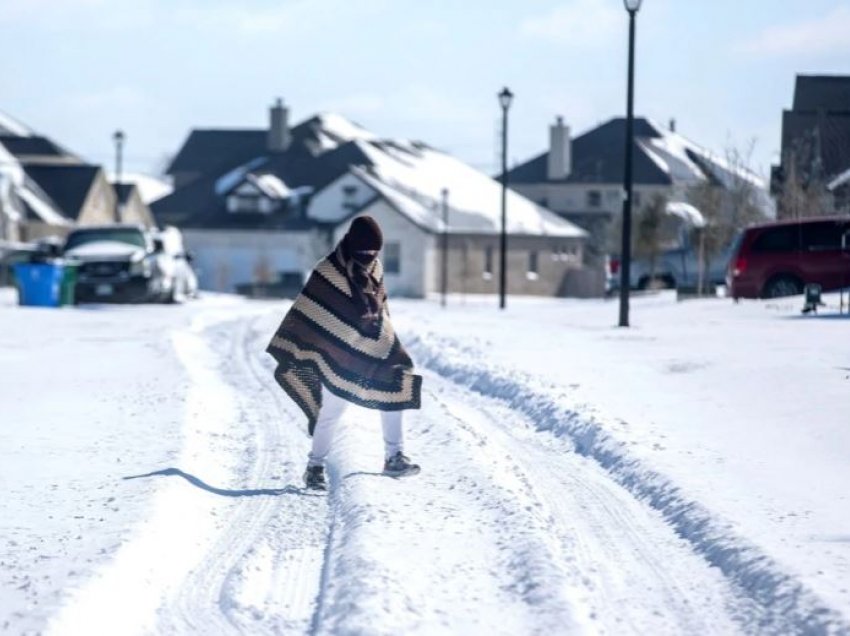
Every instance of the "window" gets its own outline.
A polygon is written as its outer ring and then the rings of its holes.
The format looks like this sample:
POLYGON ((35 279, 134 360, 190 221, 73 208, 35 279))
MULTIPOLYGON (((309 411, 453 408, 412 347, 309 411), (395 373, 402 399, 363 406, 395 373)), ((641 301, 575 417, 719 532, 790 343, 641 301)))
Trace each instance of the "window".
POLYGON ((400 244, 397 242, 384 243, 383 252, 383 260, 384 272, 388 274, 400 274, 400 244))
POLYGON ((636 210, 640 208, 641 204, 641 199, 640 192, 634 191, 632 193, 632 207, 636 210))
POLYGON ((528 269, 527 276, 529 280, 534 280, 538 278, 538 262, 539 254, 537 250, 532 250, 529 252, 528 269))
POLYGON ((807 223, 802 225, 802 241, 803 249, 809 251, 827 251, 840 250, 842 245, 842 236, 846 228, 840 223, 836 222, 815 222, 813 223, 807 223))
POLYGON ((755 241, 752 248, 752 252, 787 252, 799 249, 799 237, 800 231, 799 226, 794 225, 790 226, 777 227, 765 230, 761 234, 755 241))
POLYGON ((492 277, 493 269, 493 250, 492 246, 485 247, 484 258, 483 276, 485 279, 489 279, 492 277))
POLYGON ((260 212, 265 211, 261 197, 257 195, 233 194, 227 198, 227 210, 232 213, 251 212, 260 212))
POLYGON ((561 245, 552 250, 552 261, 574 262, 577 261, 578 253, 577 245, 561 245))
POLYGON ((343 207, 349 210, 354 210, 357 206, 357 186, 350 184, 343 186, 343 207))
POLYGON ((597 190, 589 190, 586 194, 586 203, 589 208, 599 208, 601 205, 601 198, 602 200, 601 192, 597 190))

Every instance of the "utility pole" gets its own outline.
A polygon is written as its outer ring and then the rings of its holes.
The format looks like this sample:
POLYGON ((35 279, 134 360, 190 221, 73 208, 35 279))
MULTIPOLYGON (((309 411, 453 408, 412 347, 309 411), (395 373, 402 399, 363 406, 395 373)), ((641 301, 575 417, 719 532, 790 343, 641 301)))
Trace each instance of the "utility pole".
POLYGON ((115 143, 116 151, 115 186, 114 190, 116 199, 114 214, 114 219, 116 223, 121 223, 121 215, 120 210, 121 206, 120 195, 120 189, 122 182, 122 157, 123 145, 125 138, 124 131, 118 130, 113 135, 113 139, 115 143))
POLYGON ((501 203, 500 259, 499 299, 500 309, 505 309, 506 301, 507 264, 506 260, 507 252, 507 216, 506 212, 507 186, 507 151, 508 129, 508 112, 514 95, 506 86, 498 95, 499 100, 502 111, 502 154, 501 159, 502 169, 501 180, 502 184, 501 203))
POLYGON ((449 190, 444 187, 441 192, 442 196, 442 205, 443 231, 441 237, 441 257, 442 262, 441 267, 441 306, 445 309, 447 302, 448 272, 448 245, 449 233, 448 216, 449 208, 448 204, 449 190))
POLYGON ((625 136, 624 197, 623 206, 621 258, 621 267, 619 327, 629 327, 629 305, 631 260, 632 199, 633 195, 632 160, 634 142, 633 135, 634 62, 635 16, 640 7, 642 0, 624 0, 624 4, 629 16, 628 76, 627 85, 627 110, 625 136))

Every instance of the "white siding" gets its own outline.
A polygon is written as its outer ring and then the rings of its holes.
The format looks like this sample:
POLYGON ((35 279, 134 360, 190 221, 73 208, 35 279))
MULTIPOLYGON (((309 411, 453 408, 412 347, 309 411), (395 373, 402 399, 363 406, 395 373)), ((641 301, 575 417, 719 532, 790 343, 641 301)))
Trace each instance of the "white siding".
POLYGON ((312 269, 316 262, 327 250, 315 233, 297 233, 200 230, 187 229, 183 232, 185 247, 195 255, 194 265, 202 289, 226 292, 234 291, 237 284, 274 280, 276 273, 283 271, 300 271, 306 274, 312 269))
MULTIPOLYGON (((363 210, 362 214, 372 216, 381 226, 385 243, 396 242, 400 244, 401 261, 399 274, 385 274, 385 285, 390 296, 415 297, 422 297, 435 287, 434 277, 435 273, 433 251, 434 237, 415 225, 383 201, 379 200, 363 210)), ((341 240, 348 228, 349 223, 343 223, 336 229, 335 240, 341 240)))
POLYGON ((358 208, 376 196, 375 191, 352 173, 347 173, 321 190, 312 198, 308 211, 308 216, 318 221, 329 222, 337 222, 349 215, 350 211, 345 205, 350 204, 358 208), (346 193, 346 189, 350 189, 350 198, 346 193))

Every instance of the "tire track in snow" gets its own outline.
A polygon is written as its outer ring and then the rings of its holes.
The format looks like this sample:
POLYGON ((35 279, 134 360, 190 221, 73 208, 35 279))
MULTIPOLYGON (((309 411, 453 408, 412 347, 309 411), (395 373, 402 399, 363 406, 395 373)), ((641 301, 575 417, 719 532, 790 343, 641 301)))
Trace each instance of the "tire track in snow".
MULTIPOLYGON (((502 481, 513 480, 517 496, 531 502, 545 513, 552 538, 561 543, 565 567, 580 572, 584 586, 580 602, 589 607, 595 633, 671 634, 727 634, 746 630, 745 625, 736 623, 736 619, 748 620, 749 604, 734 602, 733 591, 719 572, 708 567, 659 517, 634 499, 597 466, 576 455, 568 445, 557 439, 548 447, 533 433, 531 424, 498 402, 463 393, 451 385, 434 396, 446 413, 470 437, 489 449, 481 458, 502 481)), ((429 383, 448 385, 447 379, 429 377, 429 383)))
POLYGON ((693 550, 710 564, 720 569, 740 593, 759 606, 759 633, 850 634, 850 626, 838 612, 827 606, 819 598, 749 541, 730 532, 727 526, 697 502, 686 498, 670 480, 634 459, 600 423, 578 412, 562 407, 551 393, 556 392, 556 387, 542 390, 534 389, 541 383, 526 375, 507 369, 494 369, 467 363, 468 351, 456 341, 431 335, 427 340, 415 335, 405 340, 409 351, 420 364, 443 377, 482 396, 497 399, 533 420, 538 431, 547 431, 571 441, 578 453, 595 461, 634 496, 659 511, 678 535, 690 543, 693 550))
MULTIPOLYGON (((234 570, 255 541, 258 533, 268 520, 275 502, 272 497, 238 498, 224 513, 223 529, 213 546, 207 551, 201 563, 186 578, 175 596, 168 605, 160 609, 160 629, 165 632, 227 633, 234 630, 236 624, 231 617, 231 606, 225 594, 227 584, 234 570)), ((262 449, 277 447, 276 440, 278 436, 276 422, 267 418, 255 418, 245 407, 243 396, 235 392, 236 416, 240 429, 248 430, 245 441, 252 444, 247 450, 248 459, 238 472, 238 477, 245 479, 245 483, 256 485, 270 482, 271 457, 262 449)), ((218 332, 225 329, 237 329, 237 337, 228 339, 229 348, 225 359, 244 365, 245 321, 212 328, 218 332)), ((232 370, 225 377, 232 376, 232 370)))
MULTIPOLYGON (((333 524, 332 507, 324 495, 303 493, 280 504, 266 527, 260 543, 266 554, 252 554, 236 578, 231 598, 241 598, 248 610, 247 615, 255 621, 242 621, 242 627, 257 630, 256 618, 265 618, 265 624, 272 633, 310 631, 316 613, 330 532, 333 524), (263 585, 257 585, 257 570, 269 574, 263 585)), ((302 475, 309 445, 303 415, 283 392, 273 378, 274 362, 264 353, 269 336, 259 325, 263 317, 253 319, 243 348, 245 365, 242 370, 250 371, 251 377, 245 379, 246 383, 254 382, 257 400, 271 400, 277 408, 274 415, 285 433, 278 442, 280 446, 281 466, 287 476, 287 482, 301 485, 302 475)))
MULTIPOLYGON (((123 634, 150 633, 156 631, 157 611, 175 594, 179 594, 187 573, 198 567, 216 536, 215 513, 228 507, 221 497, 205 492, 181 480, 168 479, 161 482, 151 502, 151 511, 109 563, 96 573, 84 587, 74 591, 70 600, 50 622, 49 629, 56 633, 123 634)), ((173 332, 172 339, 177 355, 185 368, 188 379, 182 428, 183 444, 178 461, 188 478, 196 479, 194 472, 213 482, 224 483, 232 476, 231 455, 224 451, 231 437, 229 424, 234 414, 232 393, 213 370, 215 360, 201 338, 201 323, 196 319, 190 330, 173 332)), ((151 477, 155 474, 180 474, 174 467, 134 477, 151 477)), ((214 614, 210 624, 227 628, 214 614)))
POLYGON ((285 408, 277 390, 270 393, 263 376, 271 373, 259 363, 257 352, 262 352, 261 335, 254 328, 258 317, 217 325, 207 332, 206 337, 228 346, 224 354, 219 353, 219 371, 236 394, 237 417, 241 429, 248 431, 244 437, 246 455, 236 475, 243 487, 281 491, 275 495, 235 497, 235 502, 221 514, 222 526, 218 537, 199 565, 184 581, 175 597, 160 612, 160 630, 166 633, 274 633, 306 630, 312 616, 322 563, 326 531, 321 523, 300 530, 304 517, 324 519, 326 506, 324 499, 301 494, 292 484, 300 482, 298 470, 306 447, 306 439, 299 439, 297 428, 286 421, 298 418, 290 407, 285 408), (281 434, 284 426, 292 439, 283 440, 281 434), (276 487, 281 481, 281 471, 284 475, 284 487, 276 487))
POLYGON ((545 522, 493 481, 491 473, 472 461, 470 443, 458 436, 455 426, 434 409, 427 390, 424 410, 410 414, 406 428, 411 453, 423 463, 423 472, 415 477, 396 480, 381 476, 382 449, 379 416, 373 411, 352 408, 343 418, 330 463, 335 517, 315 633, 394 633, 417 634, 452 633, 512 634, 523 633, 582 633, 580 609, 573 604, 568 592, 578 584, 578 575, 567 575, 553 563, 558 560, 544 531, 545 522))

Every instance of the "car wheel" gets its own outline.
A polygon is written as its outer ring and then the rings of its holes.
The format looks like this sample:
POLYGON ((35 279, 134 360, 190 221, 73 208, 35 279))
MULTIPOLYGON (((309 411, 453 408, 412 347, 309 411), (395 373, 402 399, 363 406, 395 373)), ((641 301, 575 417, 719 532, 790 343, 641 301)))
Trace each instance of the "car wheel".
POLYGON ((803 285, 801 281, 794 276, 786 275, 780 275, 774 277, 768 281, 763 290, 762 295, 763 298, 777 298, 798 295, 803 292, 803 285))

